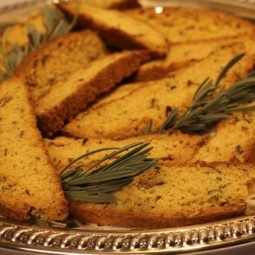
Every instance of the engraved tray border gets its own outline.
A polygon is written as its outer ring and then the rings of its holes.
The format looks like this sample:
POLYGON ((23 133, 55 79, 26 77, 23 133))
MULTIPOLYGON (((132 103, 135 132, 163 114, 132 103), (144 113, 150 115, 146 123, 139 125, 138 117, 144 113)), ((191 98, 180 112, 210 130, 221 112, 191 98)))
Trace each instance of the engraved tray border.
POLYGON ((180 228, 145 230, 121 230, 117 231, 111 230, 96 230, 70 229, 51 227, 44 227, 35 225, 19 224, 2 219, 0 222, 0 247, 18 251, 24 251, 36 253, 41 253, 65 255, 70 254, 130 254, 174 254, 209 250, 237 245, 255 241, 255 216, 250 217, 242 217, 208 224, 204 224, 180 228))
MULTIPOLYGON (((243 244, 255 243, 255 216, 245 216, 217 222, 197 225, 180 228, 161 229, 151 230, 116 230, 112 229, 108 230, 91 228, 92 229, 50 227, 12 222, 0 217, 0 247, 9 251, 22 252, 36 253, 65 255, 84 254, 171 254, 207 251, 215 251, 225 247, 237 247, 243 244)), ((234 1, 228 0, 172 0, 170 5, 175 5, 181 2, 182 5, 195 5, 201 7, 217 8, 223 10, 228 10, 236 14, 248 18, 255 19, 255 0, 238 0, 234 1)), ((6 13, 14 13, 13 17, 21 17, 30 12, 35 11, 47 1, 44 0, 35 0, 31 1, 24 1, 17 5, 7 6, 0 9, 0 29, 16 21, 9 18, 7 23, 5 17, 6 13)), ((164 6, 170 4, 165 0, 142 0, 141 2, 146 6, 164 6)))

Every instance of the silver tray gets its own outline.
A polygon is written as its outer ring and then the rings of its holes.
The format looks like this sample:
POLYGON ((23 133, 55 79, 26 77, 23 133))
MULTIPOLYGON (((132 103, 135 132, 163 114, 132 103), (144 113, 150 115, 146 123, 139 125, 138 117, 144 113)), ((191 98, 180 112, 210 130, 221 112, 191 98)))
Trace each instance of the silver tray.
MULTIPOLYGON (((182 253, 197 254, 247 254, 245 255, 254 254, 255 248, 255 216, 243 216, 245 217, 234 218, 222 221, 179 228, 148 230, 150 229, 136 230, 97 227, 93 226, 67 227, 53 225, 45 226, 12 222, 0 217, 0 254, 56 254, 61 255, 90 254, 178 254, 182 253)), ((141 3, 145 6, 188 5, 204 8, 209 8, 225 10, 244 17, 255 20, 255 0, 179 0, 142 0, 141 3)), ((0 8, 0 30, 22 18, 33 11, 37 11, 46 0, 34 0, 26 1, 21 3, 17 0, 18 4, 0 8)))

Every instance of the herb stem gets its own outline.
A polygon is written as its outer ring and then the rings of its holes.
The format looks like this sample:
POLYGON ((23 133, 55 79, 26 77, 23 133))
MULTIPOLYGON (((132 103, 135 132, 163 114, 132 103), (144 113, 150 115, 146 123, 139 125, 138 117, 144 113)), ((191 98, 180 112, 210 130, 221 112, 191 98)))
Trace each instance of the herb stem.
POLYGON ((202 134, 208 132, 221 120, 229 118, 232 113, 239 112, 251 111, 255 110, 255 105, 249 106, 244 106, 245 104, 249 104, 255 100, 255 73, 254 71, 247 75, 245 78, 238 81, 228 88, 218 86, 230 68, 238 62, 246 54, 239 54, 231 60, 229 62, 223 69, 214 83, 211 79, 207 78, 201 84, 194 95, 190 107, 181 115, 178 108, 173 109, 169 114, 167 118, 159 129, 159 133, 176 129, 181 130, 182 132, 194 134, 202 134))
POLYGON ((60 174, 63 189, 66 196, 69 199, 87 202, 104 203, 113 201, 115 198, 113 194, 109 193, 118 190, 132 182, 134 177, 141 174, 145 171, 157 165, 158 159, 148 158, 148 154, 152 149, 152 147, 148 147, 150 143, 144 143, 136 143, 119 148, 112 147, 110 148, 103 148, 86 153, 74 160, 65 167, 60 174), (86 167, 78 166, 72 169, 69 168, 78 161, 91 155, 108 150, 114 150, 113 152, 100 159, 90 166, 86 167))

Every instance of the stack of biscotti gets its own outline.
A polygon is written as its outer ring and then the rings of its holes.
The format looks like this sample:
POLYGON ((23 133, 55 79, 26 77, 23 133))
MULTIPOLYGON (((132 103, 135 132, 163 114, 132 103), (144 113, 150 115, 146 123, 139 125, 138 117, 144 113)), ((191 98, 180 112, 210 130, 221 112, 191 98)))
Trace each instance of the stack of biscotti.
MULTIPOLYGON (((150 152, 150 157, 156 157, 160 159, 159 164, 156 168, 148 171, 135 179, 134 182, 121 190, 113 193, 116 197, 116 201, 109 204, 100 204, 88 203, 71 200, 69 202, 70 210, 73 215, 84 223, 95 223, 99 225, 106 225, 139 228, 155 228, 170 227, 208 222, 217 219, 217 220, 244 214, 246 207, 245 201, 249 195, 249 185, 253 183, 255 179, 255 173, 254 166, 249 164, 237 165, 223 163, 203 164, 187 164, 190 159, 199 146, 196 140, 201 142, 201 138, 177 133, 170 135, 152 135, 136 138, 131 138, 120 141, 113 141, 105 139, 76 139, 60 137, 53 140, 45 140, 52 159, 59 171, 70 161, 84 153, 90 151, 100 148, 112 146, 117 146, 121 147, 135 141, 150 141, 152 145, 156 148, 150 152), (180 150, 185 150, 184 160, 181 156, 180 150), (173 152, 173 158, 169 157, 169 151, 173 152)), ((98 155, 87 158, 78 164, 84 166, 85 168, 103 156, 98 155)))
MULTIPOLYGON (((106 92, 125 78, 137 71, 141 64, 149 60, 150 56, 158 57, 165 56, 167 49, 167 45, 164 37, 156 30, 143 22, 138 22, 133 18, 127 18, 124 27, 119 26, 119 22, 122 21, 122 13, 118 11, 108 11, 82 3, 78 19, 92 15, 95 20, 96 31, 104 38, 105 35, 112 38, 111 33, 112 29, 116 32, 115 43, 121 44, 121 49, 133 49, 133 51, 108 54, 108 56, 103 44, 94 32, 83 31, 72 34, 65 35, 45 44, 43 47, 35 51, 23 60, 16 72, 25 82, 31 90, 32 100, 35 104, 38 119, 40 128, 45 136, 50 136, 60 130, 66 122, 76 114, 83 110, 100 95, 106 92), (108 18, 107 14, 117 18, 117 20, 108 18), (129 28, 137 26, 135 31, 129 28), (97 19, 102 17, 101 21, 97 22, 97 19), (96 58, 98 62, 92 64, 96 58), (134 50, 144 49, 140 52, 134 50), (98 16, 93 16, 95 14, 101 14, 98 16), (142 37, 140 33, 144 33, 142 37), (65 63, 69 61, 69 65, 65 63)), ((76 2, 65 5, 59 5, 64 9, 68 7, 72 10, 76 10, 76 2)), ((94 28, 93 24, 90 28, 94 28)))
MULTIPOLYGON (((113 100, 103 103, 96 104, 85 112, 79 114, 65 126, 63 130, 65 134, 77 137, 99 137, 119 139, 146 134, 150 125, 150 133, 157 133, 167 116, 169 112, 172 108, 177 107, 183 109, 189 105, 193 95, 201 83, 208 77, 215 80, 225 64, 234 56, 243 51, 242 45, 233 45, 233 46, 216 51, 206 59, 184 69, 172 75, 167 79, 141 83, 141 86, 136 86, 132 90, 132 85, 124 87, 129 91, 123 96, 114 96, 113 100), (93 125, 93 129, 89 128, 93 125)), ((230 85, 234 82, 247 75, 254 68, 254 56, 247 56, 238 63, 227 75, 222 83, 226 86, 230 85)), ((124 93, 121 90, 121 95, 124 93)))
MULTIPOLYGON (((250 185, 255 181, 254 165, 249 164, 253 145, 253 114, 237 114, 217 126, 214 132, 207 135, 191 135, 176 131, 163 134, 157 134, 160 127, 171 111, 176 107, 184 112, 190 104, 193 96, 200 84, 208 77, 215 81, 223 68, 232 58, 241 53, 246 52, 246 56, 239 61, 227 74, 219 85, 228 87, 254 69, 254 44, 252 38, 254 31, 254 25, 233 16, 216 12, 182 8, 166 9, 161 16, 154 15, 151 9, 146 10, 140 18, 136 16, 142 9, 131 11, 129 16, 118 10, 107 10, 103 8, 117 8, 116 2, 124 4, 126 0, 105 2, 80 0, 58 5, 72 19, 79 13, 76 31, 55 39, 32 53, 24 59, 15 74, 18 78, 11 78, 4 86, 3 92, 8 95, 0 101, 3 105, 2 122, 7 121, 2 134, 3 152, 7 169, 2 171, 4 180, 9 180, 2 187, 3 206, 19 218, 40 217, 46 220, 64 219, 67 215, 66 204, 57 174, 70 162, 84 153, 107 147, 121 147, 138 142, 149 142, 154 148, 148 155, 159 159, 158 166, 136 178, 132 184, 114 193, 117 199, 114 203, 96 204, 69 200, 70 211, 83 222, 92 222, 101 225, 115 225, 127 227, 149 228, 179 226, 216 220, 244 214, 250 185), (166 67, 164 71, 165 79, 148 82, 133 83, 122 85, 126 80, 151 58, 159 58, 166 67), (36 112, 39 129, 45 138, 46 148, 35 125, 34 114, 23 114, 23 109, 31 110, 32 106, 36 112), (242 141, 237 144, 237 138, 225 137, 230 124, 232 133, 236 132, 242 141), (14 94, 14 90, 21 91, 22 98, 9 99, 8 93, 14 94), (23 82, 30 89, 32 105, 29 105, 23 82), (39 193, 34 196, 34 180, 39 177, 39 193), (17 171, 17 160, 27 172, 28 178, 23 171, 17 171), (19 177, 20 185, 17 190, 14 176, 19 177), (13 117, 8 114, 14 107, 16 112, 13 117), (59 131, 71 137, 59 137, 59 131), (218 145, 220 140, 224 140, 224 146, 218 145), (214 154, 211 158, 206 156, 207 152, 214 154), (26 130, 16 128, 17 123, 26 130), (13 101, 17 108, 9 105, 13 101), (52 197, 57 196, 54 204, 52 197), (9 194, 12 200, 6 200, 9 194), (14 194, 22 199, 15 199, 14 194), (147 14, 152 16, 148 21, 147 14), (245 131, 249 134, 246 140, 245 131), (235 156, 236 151, 241 157, 235 156), (29 206, 35 202, 35 207, 29 206), (18 210, 14 210, 16 203, 18 210), (9 172, 12 167, 15 171, 9 172), (13 149, 14 154, 9 153, 13 149)), ((76 164, 85 168, 109 153, 104 152, 90 156, 76 164)))
POLYGON ((162 10, 162 13, 158 14, 156 12, 153 8, 141 9, 136 9, 125 12, 130 16, 138 18, 158 28, 167 38, 171 45, 171 49, 168 53, 166 60, 156 61, 152 62, 141 67, 135 78, 138 81, 151 80, 164 77, 170 72, 183 66, 193 61, 205 58, 217 47, 226 45, 229 42, 238 41, 248 43, 253 41, 255 28, 252 23, 225 13, 223 13, 216 11, 203 10, 191 8, 183 8, 167 7, 162 10))
MULTIPOLYGON (((36 101, 43 96, 47 94, 53 85, 61 80, 65 80, 67 76, 79 67, 84 67, 93 61, 107 55, 108 51, 105 44, 97 34, 89 30, 85 30, 61 36, 52 41, 48 42, 37 50, 31 53, 28 57, 24 59, 17 71, 17 73, 24 77, 25 81, 31 90, 31 96, 33 101, 36 101)), ((18 35, 22 35, 22 43, 16 40, 14 44, 23 45, 27 44, 27 26, 31 25, 30 22, 40 32, 45 32, 42 15, 37 14, 33 19, 29 20, 21 26, 14 26, 7 34, 7 44, 8 42, 8 35, 10 32, 10 38, 14 38, 12 30, 18 32, 18 35), (21 30, 22 27, 23 31, 16 31, 17 29, 21 30)), ((125 6, 127 3, 123 0, 118 1, 114 1, 104 2, 102 8, 103 7, 125 6)), ((93 3, 97 5, 102 5, 101 3, 93 3)), ((134 3, 136 1, 130 1, 134 3)))
MULTIPOLYGON (((190 8, 164 8, 160 15, 156 13, 155 9, 151 8, 146 9, 138 8, 124 13, 147 23, 161 32, 168 41, 170 50, 167 54, 166 60, 159 60, 146 64, 139 69, 135 77, 136 81, 152 80, 164 77, 166 77, 169 72, 181 67, 195 60, 199 60, 205 58, 218 47, 223 47, 236 41, 243 42, 252 42, 254 36, 255 28, 254 24, 228 14, 214 11, 207 11, 190 8), (191 44, 190 50, 185 49, 185 44, 191 44), (243 35, 246 38, 243 40, 243 35)), ((119 16, 123 17, 123 15, 115 12, 111 13, 89 8, 81 1, 73 1, 72 4, 60 5, 60 8, 65 11, 68 15, 75 16, 77 5, 81 9, 80 12, 79 24, 96 30, 109 42, 115 46, 122 47, 128 42, 130 48, 130 36, 123 43, 123 32, 126 33, 129 28, 133 28, 134 35, 139 29, 138 25, 134 26, 133 22, 129 23, 129 18, 125 16, 121 24, 119 16), (112 15, 112 21, 106 18, 112 15), (125 23, 130 25, 125 27, 125 23)), ((136 37, 140 39, 144 32, 140 32, 136 37)), ((151 43, 151 39, 147 42, 151 43)))
POLYGON ((124 52, 115 53, 96 61, 88 67, 81 67, 71 74, 70 74, 66 80, 55 84, 49 93, 47 94, 37 102, 36 111, 40 128, 45 136, 50 136, 60 130, 68 120, 80 112, 86 109, 89 103, 93 102, 100 95, 108 91, 125 78, 129 76, 137 70, 141 64, 149 58, 148 52, 142 51, 122 51, 124 52))
POLYGON ((54 220, 64 220, 68 215, 68 211, 67 202, 64 196, 61 184, 58 176, 52 164, 39 131, 36 126, 36 119, 29 101, 28 96, 27 89, 23 82, 15 78, 11 78, 2 83, 0 87, 0 119, 1 125, 0 137, 1 141, 0 146, 1 157, 0 164, 0 201, 1 213, 5 213, 7 217, 23 220, 33 217, 40 218, 47 221, 54 220))
MULTIPOLYGON (((1 150, 4 158, 1 162, 1 208, 9 217, 21 220, 37 217, 47 221, 56 220, 64 220, 68 215, 68 209, 59 178, 54 168, 51 164, 49 156, 39 131, 36 126, 36 119, 28 98, 27 85, 36 87, 31 97, 34 105, 38 105, 38 98, 42 97, 52 89, 55 82, 59 82, 68 71, 73 73, 73 79, 80 84, 85 78, 88 85, 92 83, 89 100, 80 102, 76 100, 76 105, 86 104, 95 97, 117 83, 136 70, 140 64, 148 59, 148 53, 144 51, 125 51, 117 53, 96 62, 95 68, 87 65, 91 61, 108 53, 104 45, 97 35, 89 30, 66 35, 51 41, 24 59, 20 66, 13 77, 1 84, 1 106, 0 117, 2 125, 1 132, 1 150), (78 66, 84 68, 74 75, 72 68, 76 70, 78 66), (80 73, 88 68, 90 70, 81 77, 80 73), (68 59, 72 65, 66 66, 68 59), (57 65, 62 59, 63 63, 57 65), (90 78, 86 79, 89 72, 90 78), (77 66, 73 66, 76 62, 77 66)), ((79 89, 75 94, 80 96, 79 89)))
POLYGON ((85 109, 87 105, 99 95, 106 92, 111 88, 136 71, 142 63, 149 60, 149 51, 125 51, 111 54, 102 40, 96 33, 89 30, 83 30, 78 32, 66 34, 46 43, 23 59, 16 71, 16 75, 20 76, 28 86, 30 90, 31 99, 35 106, 40 128, 44 135, 49 136, 60 130, 66 121, 74 115, 85 109))
MULTIPOLYGON (((150 156, 160 158, 159 168, 150 171, 135 179, 134 183, 115 193, 117 200, 113 203, 100 205, 75 201, 70 200, 70 208, 72 213, 83 222, 90 222, 105 225, 146 228, 169 227, 205 222, 217 219, 217 220, 244 214, 246 206, 245 201, 249 194, 248 186, 254 182, 254 171, 253 165, 229 165, 225 163, 204 165, 196 164, 187 164, 211 137, 206 137, 197 143, 190 136, 179 133, 177 137, 173 136, 157 135, 140 136, 119 141, 115 141, 107 139, 92 139, 102 133, 94 134, 90 131, 83 131, 77 135, 70 134, 84 139, 60 138, 53 140, 47 140, 47 145, 53 161, 60 170, 69 162, 82 153, 104 147, 115 146, 122 146, 135 141, 150 141, 157 149, 151 152, 150 156), (244 173, 248 174, 243 182, 237 182, 244 173), (172 150, 173 152, 170 158, 166 156, 166 151, 172 150), (192 177, 190 184, 184 181, 192 177)), ((162 88, 162 81, 138 84, 128 85, 118 89, 120 95, 113 94, 105 98, 104 102, 100 102, 91 108, 95 113, 92 119, 98 123, 96 116, 102 117, 102 123, 107 121, 105 108, 110 104, 116 106, 109 110, 109 116, 113 115, 113 108, 117 111, 125 106, 136 108, 134 104, 138 101, 137 109, 141 109, 141 102, 138 98, 146 98, 145 91, 149 91, 153 83, 155 87, 151 95, 162 95, 166 92, 162 88), (131 96, 144 88, 141 97, 136 98, 131 96), (99 111, 102 106, 104 111, 99 111), (112 100, 108 99, 112 96, 112 100)), ((241 44, 236 44, 233 48, 228 47, 216 52, 206 59, 187 68, 169 78, 176 82, 181 81, 189 87, 200 84, 197 80, 201 74, 206 75, 206 72, 201 68, 207 64, 212 68, 208 72, 208 76, 215 79, 224 65, 216 66, 225 59, 225 63, 243 49, 241 44)), ((254 67, 254 56, 248 56, 225 77, 223 84, 229 86, 235 81, 247 75, 254 67)), ((126 125, 130 128, 123 131, 117 130, 119 125, 110 125, 106 127, 109 131, 104 137, 117 138, 120 133, 123 139, 126 135, 131 136, 130 125, 135 119, 126 125)), ((88 118, 86 114, 91 110, 83 113, 76 118, 77 126, 85 130, 89 127, 80 126, 84 120, 88 118)), ((152 100, 152 104, 157 108, 161 100, 152 100)), ((180 93, 184 87, 174 87, 180 93)), ((89 157, 89 161, 95 161, 98 157, 89 157)), ((114 123, 120 115, 110 119, 114 123)), ((102 125, 98 130, 102 131, 106 126, 102 125)), ((190 101, 187 97, 184 104, 190 101)), ((127 107, 124 109, 127 115, 127 107)), ((178 97, 175 93, 173 98, 178 97)), ((89 164, 84 162, 85 167, 89 164)), ((125 119, 125 114, 121 121, 125 119)))
POLYGON ((79 9, 78 23, 79 27, 88 28, 92 29, 98 32, 101 37, 109 44, 119 49, 141 49, 148 50, 151 54, 152 57, 158 58, 166 56, 168 49, 168 45, 165 36, 158 31, 156 27, 153 27, 144 22, 128 16, 117 10, 106 10, 89 5, 87 5, 82 0, 78 0, 58 5, 61 10, 69 16, 74 17, 79 9))
MULTIPOLYGON (((229 38, 243 32, 235 27, 244 26, 248 34, 254 33, 254 26, 233 17, 228 27, 220 27, 227 33, 223 34, 217 26, 217 32, 213 38, 226 38, 211 40, 208 32, 208 38, 200 36, 198 46, 193 41, 186 44, 172 46, 173 54, 176 58, 170 57, 169 62, 172 66, 176 65, 175 69, 189 65, 181 70, 168 74, 170 70, 166 71, 168 79, 125 85, 106 95, 86 111, 82 112, 63 129, 64 133, 81 139, 59 137, 53 140, 45 140, 52 159, 59 171, 69 162, 83 153, 100 148, 115 146, 119 147, 138 141, 148 141, 156 148, 150 152, 150 156, 159 158, 160 162, 158 167, 136 178, 132 184, 115 193, 117 198, 115 202, 108 204, 98 204, 70 201, 70 208, 72 213, 83 222, 92 222, 101 225, 108 225, 145 228, 168 227, 199 223, 231 217, 244 214, 246 206, 245 202, 249 194, 249 185, 254 182, 255 173, 253 165, 245 164, 228 165, 228 158, 221 163, 214 163, 204 164, 197 163, 200 159, 194 160, 203 148, 207 146, 213 138, 213 134, 198 137, 175 132, 169 135, 155 134, 144 135, 148 133, 156 133, 164 120, 173 107, 178 107, 184 110, 190 104, 191 99, 199 85, 208 77, 214 80, 225 65, 235 56, 243 52, 248 53, 226 76, 220 85, 229 86, 252 71, 254 67, 254 47, 251 37, 247 35, 247 44, 236 38, 229 38), (204 48, 198 55, 194 51, 200 48, 204 48), (189 50, 193 52, 188 57, 189 50), (179 55, 174 54, 179 51, 179 55), (240 178, 245 175, 244 179, 240 178)), ((94 12, 102 14, 103 18, 99 19, 89 13, 89 8, 83 11, 79 21, 82 26, 87 21, 87 26, 96 30, 113 45, 117 42, 108 40, 109 32, 109 22, 105 19, 104 12, 94 12)), ((212 12, 208 19, 222 18, 219 22, 226 23, 223 15, 212 12)), ((83 162, 85 167, 101 157, 97 155, 89 158, 83 162)), ((73 7, 62 7, 70 16, 75 8, 73 3, 73 7)), ((115 28, 111 22, 110 27, 115 28)))

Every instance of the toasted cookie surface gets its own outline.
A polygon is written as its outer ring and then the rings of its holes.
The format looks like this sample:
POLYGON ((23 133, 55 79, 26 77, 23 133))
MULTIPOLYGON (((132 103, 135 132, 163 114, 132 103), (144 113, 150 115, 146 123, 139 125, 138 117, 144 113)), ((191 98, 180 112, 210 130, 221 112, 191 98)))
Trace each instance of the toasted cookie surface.
POLYGON ((39 131, 36 126, 36 119, 28 99, 28 94, 25 86, 19 79, 12 78, 3 82, 0 87, 0 123, 1 121, 0 136, 1 140, 0 147, 1 158, 0 163, 0 204, 9 217, 21 220, 37 217, 46 220, 64 220, 68 215, 68 209, 59 178, 51 162, 44 143, 39 131))
POLYGON ((92 102, 101 94, 106 92, 115 86, 125 78, 129 76, 138 69, 141 64, 149 58, 148 54, 144 51, 125 51, 118 53, 112 54, 95 62, 94 64, 87 67, 78 69, 70 75, 68 77, 66 81, 60 82, 53 87, 49 94, 42 98, 37 104, 36 112, 38 117, 39 125, 44 135, 49 136, 58 131, 63 127, 66 121, 86 108, 88 104, 92 102))
POLYGON ((49 92, 53 86, 61 81, 63 81, 74 71, 78 68, 85 67, 95 60, 99 59, 107 55, 108 53, 105 45, 95 32, 88 30, 70 33, 59 37, 46 43, 41 47, 31 53, 26 57, 23 60, 17 69, 16 73, 21 77, 28 86, 30 91, 32 101, 36 104, 39 99, 49 93, 49 92))
MULTIPOLYGON (((148 133, 148 125, 152 123, 150 132, 156 133, 165 120, 169 110, 175 107, 182 109, 189 106, 193 96, 199 85, 208 77, 215 80, 222 69, 226 64, 231 59, 239 53, 243 51, 243 46, 238 44, 226 49, 222 49, 213 53, 207 58, 172 75, 165 79, 142 83, 140 87, 136 85, 132 90, 132 84, 127 94, 121 97, 115 96, 113 100, 106 103, 94 106, 84 112, 77 115, 77 117, 64 127, 63 131, 71 136, 80 137, 96 137, 100 135, 101 137, 119 139, 148 133), (93 129, 89 128, 93 125, 93 129)), ((254 65, 254 60, 253 56, 247 56, 247 58, 242 60, 229 72, 224 81, 224 85, 230 85, 241 77, 246 76, 252 69, 254 65)), ((119 90, 115 93, 123 93, 119 90)))
POLYGON ((122 12, 114 10, 105 10, 89 5, 84 4, 84 2, 78 0, 68 3, 59 5, 59 8, 70 16, 75 16, 78 12, 78 24, 82 27, 87 27, 96 31, 106 40, 106 42, 120 49, 144 49, 150 51, 152 56, 157 57, 164 57, 167 53, 169 47, 166 40, 165 36, 155 28, 142 21, 140 21, 132 17, 123 14, 122 12))

